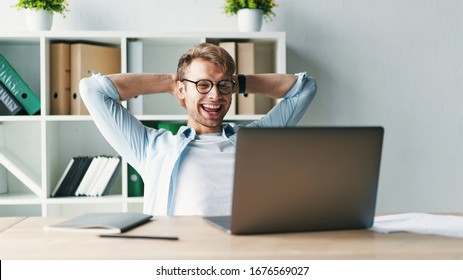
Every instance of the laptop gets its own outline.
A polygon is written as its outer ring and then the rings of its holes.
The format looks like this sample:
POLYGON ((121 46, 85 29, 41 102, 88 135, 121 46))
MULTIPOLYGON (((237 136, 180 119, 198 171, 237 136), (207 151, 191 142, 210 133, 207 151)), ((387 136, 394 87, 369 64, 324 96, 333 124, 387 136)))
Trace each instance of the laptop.
POLYGON ((253 234, 356 229, 371 228, 374 219, 384 131, 382 127, 302 127, 280 128, 251 128, 245 127, 238 130, 231 216, 210 216, 204 217, 207 221, 231 234, 253 234))

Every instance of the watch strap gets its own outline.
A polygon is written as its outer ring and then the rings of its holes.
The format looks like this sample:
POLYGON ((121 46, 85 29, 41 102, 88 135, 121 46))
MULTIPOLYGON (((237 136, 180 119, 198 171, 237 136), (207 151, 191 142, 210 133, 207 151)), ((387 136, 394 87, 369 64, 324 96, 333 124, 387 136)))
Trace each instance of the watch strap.
POLYGON ((241 93, 247 95, 246 92, 246 76, 242 74, 238 74, 237 77, 239 85, 239 92, 237 93, 241 93))

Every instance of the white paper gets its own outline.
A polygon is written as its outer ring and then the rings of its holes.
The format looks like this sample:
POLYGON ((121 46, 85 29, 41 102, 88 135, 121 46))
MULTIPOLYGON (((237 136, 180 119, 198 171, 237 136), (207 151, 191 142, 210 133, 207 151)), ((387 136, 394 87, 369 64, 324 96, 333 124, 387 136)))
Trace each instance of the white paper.
POLYGON ((384 233, 399 232, 409 232, 421 234, 429 234, 463 238, 463 216, 445 215, 440 215, 421 213, 406 213, 402 214, 381 216, 375 217, 374 224, 371 230, 384 233))

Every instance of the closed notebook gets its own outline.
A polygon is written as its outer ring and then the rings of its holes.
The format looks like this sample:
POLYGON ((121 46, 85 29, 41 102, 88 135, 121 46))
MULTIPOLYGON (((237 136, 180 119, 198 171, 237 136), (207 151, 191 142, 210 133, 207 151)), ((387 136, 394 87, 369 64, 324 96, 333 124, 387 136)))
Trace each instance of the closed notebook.
POLYGON ((66 221, 44 227, 44 230, 49 231, 61 231, 80 232, 113 234, 126 232, 151 220, 152 216, 150 215, 139 213, 130 213, 114 212, 112 213, 87 213, 66 221))

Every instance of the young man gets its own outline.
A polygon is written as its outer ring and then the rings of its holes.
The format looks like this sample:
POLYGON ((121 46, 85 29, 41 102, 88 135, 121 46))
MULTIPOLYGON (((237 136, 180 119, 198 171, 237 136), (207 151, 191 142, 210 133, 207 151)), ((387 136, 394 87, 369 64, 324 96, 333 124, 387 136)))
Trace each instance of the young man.
POLYGON ((301 119, 314 97, 316 90, 316 82, 304 73, 295 75, 279 74, 233 75, 235 71, 235 62, 225 50, 213 44, 203 43, 190 50, 179 59, 177 74, 118 74, 106 76, 99 74, 82 80, 80 84, 80 93, 93 119, 101 133, 120 155, 140 173, 145 184, 144 213, 159 215, 230 215, 234 166, 236 137, 239 126, 233 127, 222 122, 231 105, 232 93, 250 92, 254 94, 264 94, 276 99, 283 98, 269 113, 259 120, 252 122, 247 126, 260 127, 271 127, 294 126, 301 119), (116 101, 129 99, 137 95, 159 93, 169 92, 188 112, 188 123, 175 135, 164 129, 147 128, 116 101))

